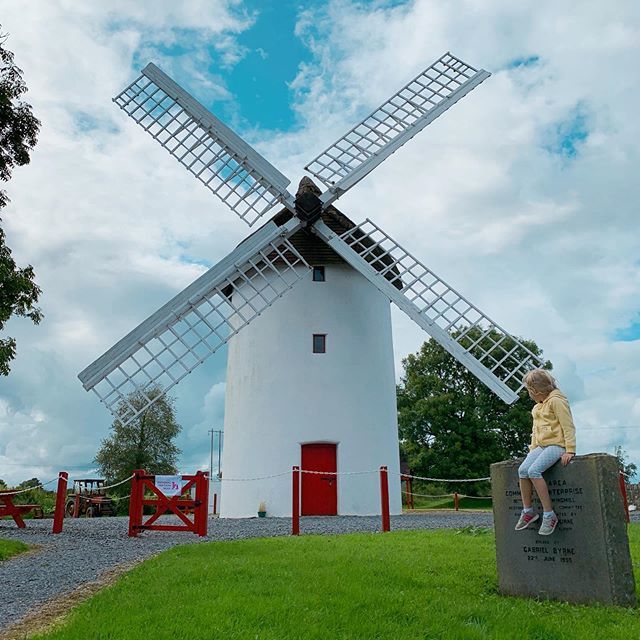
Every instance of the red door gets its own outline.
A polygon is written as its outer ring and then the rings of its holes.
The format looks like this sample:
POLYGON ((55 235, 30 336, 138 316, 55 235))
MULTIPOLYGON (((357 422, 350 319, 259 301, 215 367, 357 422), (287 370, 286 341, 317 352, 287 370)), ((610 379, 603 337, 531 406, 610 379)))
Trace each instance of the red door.
MULTIPOLYGON (((301 515, 337 515, 337 475, 312 474, 302 473, 302 480, 301 515)), ((333 472, 337 471, 336 460, 336 444, 318 443, 302 445, 301 460, 301 468, 305 470, 327 472, 333 472)))

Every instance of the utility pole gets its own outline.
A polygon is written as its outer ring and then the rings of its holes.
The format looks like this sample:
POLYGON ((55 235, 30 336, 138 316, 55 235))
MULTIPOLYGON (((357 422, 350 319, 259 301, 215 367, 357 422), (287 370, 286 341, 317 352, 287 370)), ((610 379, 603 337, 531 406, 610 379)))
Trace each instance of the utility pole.
POLYGON ((213 476, 213 455, 214 437, 214 433, 218 434, 218 477, 222 476, 221 475, 221 443, 223 431, 211 429, 207 432, 211 434, 210 447, 210 478, 214 477, 213 476))
POLYGON ((207 432, 211 434, 210 449, 210 463, 209 474, 210 480, 212 479, 213 475, 212 465, 213 459, 213 437, 214 431, 215 430, 211 429, 207 432))

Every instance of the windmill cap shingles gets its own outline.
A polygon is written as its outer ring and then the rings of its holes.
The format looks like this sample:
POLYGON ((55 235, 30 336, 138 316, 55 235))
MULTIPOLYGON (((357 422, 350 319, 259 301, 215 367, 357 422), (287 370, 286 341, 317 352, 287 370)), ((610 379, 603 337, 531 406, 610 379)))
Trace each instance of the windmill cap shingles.
MULTIPOLYGON (((340 256, 323 240, 308 230, 302 229, 292 235, 289 240, 302 257, 312 266, 332 264, 347 264, 345 260, 340 256)), ((357 226, 354 222, 331 204, 321 215, 322 221, 334 232, 341 235, 357 226)), ((296 197, 303 193, 310 192, 317 196, 321 195, 321 190, 311 178, 305 176, 300 181, 296 197)), ((392 257, 384 254, 384 249, 377 249, 371 252, 371 257, 375 259, 374 269, 380 271, 392 262, 392 257)), ((279 226, 283 225, 294 216, 288 209, 284 208, 269 219, 279 226)), ((402 284, 398 277, 397 267, 384 274, 386 278, 392 282, 396 288, 401 289, 402 284)), ((361 242, 364 246, 370 247, 373 243, 368 237, 364 237, 361 242)), ((251 234, 240 243, 239 247, 254 234, 251 234)), ((226 288, 224 292, 228 296, 226 288)))

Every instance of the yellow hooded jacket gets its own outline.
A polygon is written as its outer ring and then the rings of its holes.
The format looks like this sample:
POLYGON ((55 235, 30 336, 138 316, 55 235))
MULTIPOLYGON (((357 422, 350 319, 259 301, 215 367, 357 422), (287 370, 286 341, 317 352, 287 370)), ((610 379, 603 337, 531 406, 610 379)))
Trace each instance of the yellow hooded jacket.
POLYGON ((575 428, 567 398, 557 389, 554 389, 544 401, 535 405, 532 410, 533 422, 532 438, 530 447, 531 451, 538 446, 558 445, 565 448, 567 453, 575 453, 576 447, 575 428))

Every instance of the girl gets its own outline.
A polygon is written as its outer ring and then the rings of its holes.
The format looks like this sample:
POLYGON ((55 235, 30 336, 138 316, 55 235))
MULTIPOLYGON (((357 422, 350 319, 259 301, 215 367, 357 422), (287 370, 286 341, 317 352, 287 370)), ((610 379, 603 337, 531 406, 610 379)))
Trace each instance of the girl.
POLYGON ((532 488, 534 486, 544 509, 542 523, 539 531, 539 535, 550 535, 556 528, 558 519, 553 509, 546 482, 541 474, 560 459, 565 467, 575 454, 575 430, 567 398, 559 390, 554 379, 546 370, 533 369, 524 376, 523 382, 530 396, 536 403, 532 411, 533 421, 532 438, 529 453, 518 470, 523 509, 515 528, 521 531, 539 519, 539 514, 534 513, 532 506, 532 488))

